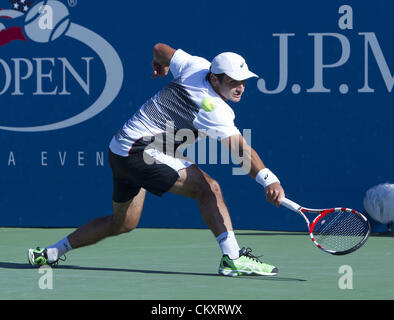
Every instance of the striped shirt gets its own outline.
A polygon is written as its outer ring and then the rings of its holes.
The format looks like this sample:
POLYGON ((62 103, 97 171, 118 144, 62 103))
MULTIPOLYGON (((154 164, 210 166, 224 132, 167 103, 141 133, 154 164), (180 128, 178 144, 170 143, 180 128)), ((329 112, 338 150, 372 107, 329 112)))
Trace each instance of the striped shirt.
POLYGON ((174 77, 172 81, 144 104, 123 126, 112 139, 110 146, 112 152, 121 156, 125 156, 143 149, 154 141, 171 141, 176 147, 184 142, 192 136, 194 141, 200 135, 205 135, 217 139, 223 139, 233 135, 240 134, 234 123, 235 116, 233 111, 229 105, 215 92, 210 84, 206 79, 211 63, 205 59, 190 55, 179 48, 175 53, 170 62, 170 70, 174 77))

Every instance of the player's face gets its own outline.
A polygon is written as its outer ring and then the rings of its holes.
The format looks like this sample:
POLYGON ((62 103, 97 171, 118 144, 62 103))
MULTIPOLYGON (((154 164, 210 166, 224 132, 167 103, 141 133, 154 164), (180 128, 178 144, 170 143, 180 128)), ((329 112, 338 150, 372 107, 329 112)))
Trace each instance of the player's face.
POLYGON ((231 78, 226 75, 225 74, 221 81, 218 80, 220 79, 216 79, 215 84, 215 91, 219 93, 221 97, 225 100, 229 100, 233 102, 239 102, 245 89, 246 80, 241 81, 237 81, 231 78))

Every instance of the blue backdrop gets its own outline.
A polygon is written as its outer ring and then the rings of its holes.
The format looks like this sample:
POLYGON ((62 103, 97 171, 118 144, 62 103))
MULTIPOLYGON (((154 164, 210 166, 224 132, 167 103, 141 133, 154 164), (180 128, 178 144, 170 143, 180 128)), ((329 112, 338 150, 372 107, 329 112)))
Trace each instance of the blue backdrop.
MULTIPOLYGON (((252 144, 266 163, 279 177, 289 198, 309 207, 348 206, 362 211, 365 192, 374 185, 394 181, 392 120, 394 116, 392 97, 394 62, 394 23, 391 13, 394 9, 393 1, 364 2, 356 1, 247 1, 177 1, 124 1, 120 4, 96 3, 85 1, 35 1, 27 8, 13 7, 8 0, 0 0, 0 72, 0 226, 78 226, 95 217, 111 213, 112 180, 107 158, 108 145, 113 135, 141 105, 171 79, 151 79, 152 46, 160 41, 210 60, 221 51, 234 51, 245 57, 251 70, 259 75, 260 79, 249 80, 243 100, 232 106, 236 114, 236 124, 241 129, 251 129, 252 144), (15 40, 20 31, 26 40, 15 40), (37 5, 50 7, 38 10, 37 5)), ((232 176, 233 164, 219 165, 208 164, 200 166, 220 183, 236 229, 287 230, 304 230, 304 221, 284 208, 276 208, 265 201, 264 190, 247 176, 232 176)), ((161 199, 148 194, 140 227, 205 228, 196 203, 178 196, 167 194, 161 199)), ((386 230, 384 226, 372 221, 374 231, 386 230)))

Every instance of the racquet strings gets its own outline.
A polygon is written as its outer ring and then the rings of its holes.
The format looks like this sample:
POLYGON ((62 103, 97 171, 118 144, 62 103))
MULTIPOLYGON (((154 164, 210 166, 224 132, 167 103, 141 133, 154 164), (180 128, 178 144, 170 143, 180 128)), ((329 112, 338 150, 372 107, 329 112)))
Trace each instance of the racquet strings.
POLYGON ((338 252, 350 250, 355 247, 363 241, 369 231, 369 226, 367 222, 357 214, 347 211, 337 210, 328 214, 320 219, 314 226, 313 231, 314 238, 317 243, 326 249, 338 252))

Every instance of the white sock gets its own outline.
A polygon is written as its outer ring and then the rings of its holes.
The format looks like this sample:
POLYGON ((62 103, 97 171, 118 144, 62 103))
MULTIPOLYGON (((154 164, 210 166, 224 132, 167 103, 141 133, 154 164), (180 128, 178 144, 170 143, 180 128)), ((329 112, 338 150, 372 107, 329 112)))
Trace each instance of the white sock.
POLYGON ((233 231, 229 231, 223 233, 219 235, 216 239, 222 251, 223 255, 228 255, 230 259, 235 259, 239 257, 239 253, 240 249, 239 247, 233 231))
POLYGON ((67 252, 71 250, 72 250, 72 248, 69 242, 67 237, 66 237, 61 240, 55 244, 46 248, 47 249, 48 261, 50 263, 55 262, 67 252))

